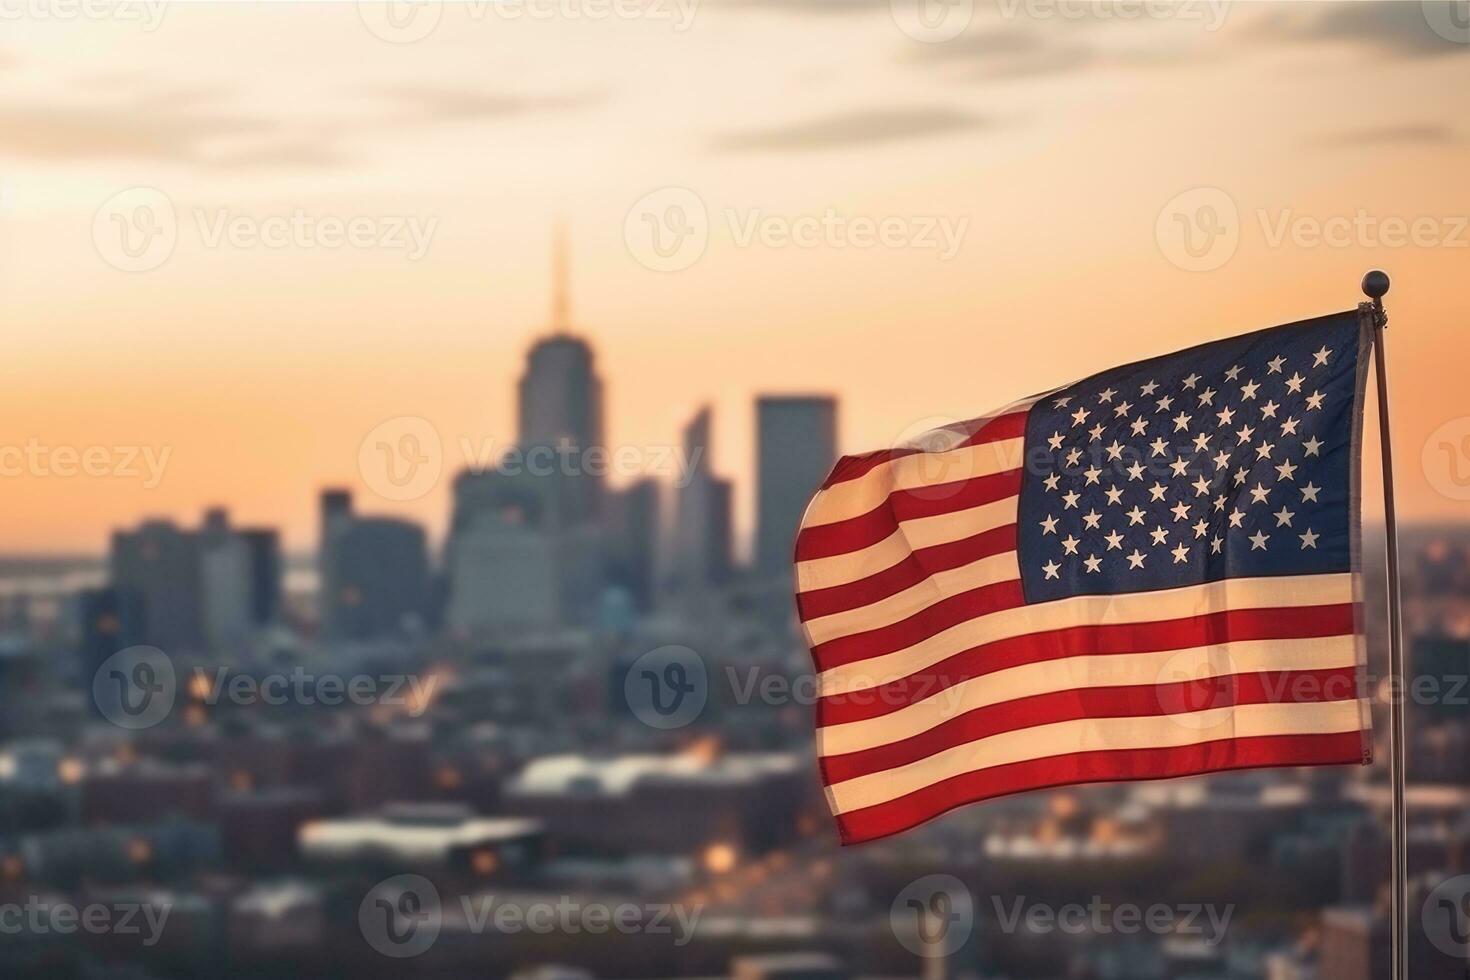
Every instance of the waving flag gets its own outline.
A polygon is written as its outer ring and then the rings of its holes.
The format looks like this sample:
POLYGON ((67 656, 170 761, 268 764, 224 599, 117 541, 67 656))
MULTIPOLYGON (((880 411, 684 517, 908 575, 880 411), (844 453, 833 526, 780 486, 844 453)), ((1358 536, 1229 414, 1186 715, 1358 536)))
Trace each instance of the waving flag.
POLYGON ((1363 394, 1372 330, 1353 312, 1261 331, 1109 370, 980 419, 929 433, 914 446, 840 459, 808 508, 796 544, 797 605, 819 678, 817 745, 825 790, 845 844, 901 832, 961 804, 1062 784, 1169 777, 1240 768, 1370 762, 1370 717, 1361 676, 1365 658, 1360 613, 1358 472, 1363 394))

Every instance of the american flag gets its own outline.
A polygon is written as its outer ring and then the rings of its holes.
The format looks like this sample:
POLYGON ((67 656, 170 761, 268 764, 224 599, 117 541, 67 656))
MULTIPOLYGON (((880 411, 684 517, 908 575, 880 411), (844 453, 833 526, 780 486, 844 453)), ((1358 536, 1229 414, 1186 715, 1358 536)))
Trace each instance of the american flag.
POLYGON ((845 844, 903 831, 962 804, 1038 788, 1086 782, 1161 778, 1240 768, 1371 762, 1370 713, 1364 699, 1359 562, 1359 445, 1371 330, 1354 311, 1252 333, 1106 371, 970 422, 941 428, 902 448, 841 458, 807 509, 796 543, 797 606, 818 676, 817 749, 825 791, 845 844))

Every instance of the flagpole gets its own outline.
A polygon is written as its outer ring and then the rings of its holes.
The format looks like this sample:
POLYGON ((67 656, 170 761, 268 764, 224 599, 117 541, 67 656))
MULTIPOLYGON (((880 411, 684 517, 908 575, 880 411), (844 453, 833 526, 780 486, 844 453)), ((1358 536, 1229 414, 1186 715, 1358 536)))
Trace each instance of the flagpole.
POLYGON ((1391 948, 1393 980, 1409 980, 1408 949, 1407 827, 1405 793, 1405 768, 1404 665, 1400 578, 1384 336, 1388 320, 1382 299, 1391 287, 1387 273, 1375 270, 1369 272, 1362 281, 1362 289, 1372 302, 1360 304, 1361 313, 1370 318, 1374 331, 1374 352, 1384 489, 1389 626, 1390 678, 1390 743, 1392 883, 1391 908, 1391 948))

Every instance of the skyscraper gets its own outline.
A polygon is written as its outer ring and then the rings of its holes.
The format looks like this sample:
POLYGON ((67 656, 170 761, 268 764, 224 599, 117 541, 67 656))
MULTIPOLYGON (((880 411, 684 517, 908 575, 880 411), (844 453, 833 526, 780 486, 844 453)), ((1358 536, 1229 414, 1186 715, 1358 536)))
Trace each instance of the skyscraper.
POLYGON ((757 514, 756 569, 764 575, 788 574, 792 567, 795 535, 807 503, 831 470, 836 458, 837 426, 837 406, 834 398, 822 396, 765 396, 757 401, 757 514))
POLYGON ((551 334, 537 341, 530 350, 518 390, 519 446, 526 452, 536 451, 536 459, 546 460, 555 471, 547 476, 558 481, 564 500, 564 524, 574 524, 595 518, 600 512, 603 481, 600 473, 588 473, 583 454, 595 446, 603 454, 603 391, 589 343, 570 332, 565 243, 559 233, 555 255, 551 334))
POLYGON ((685 457, 690 468, 677 492, 674 534, 670 565, 670 588, 678 593, 695 591, 728 581, 732 564, 731 483, 716 476, 711 468, 711 409, 703 407, 683 431, 685 457))
POLYGON ((144 641, 172 653, 200 650, 204 644, 201 559, 198 535, 183 530, 167 520, 146 521, 134 531, 115 531, 112 538, 110 561, 110 580, 120 593, 136 595, 142 604, 144 641))

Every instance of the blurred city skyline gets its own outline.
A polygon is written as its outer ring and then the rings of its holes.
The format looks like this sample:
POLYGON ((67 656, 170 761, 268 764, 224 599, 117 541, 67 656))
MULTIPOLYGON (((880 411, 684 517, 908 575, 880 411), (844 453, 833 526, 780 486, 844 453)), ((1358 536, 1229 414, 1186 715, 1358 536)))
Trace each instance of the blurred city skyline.
MULTIPOLYGON (((572 325, 593 344, 607 388, 609 446, 669 447, 700 404, 713 406, 716 467, 735 481, 738 539, 753 531, 754 396, 768 392, 829 392, 842 402, 841 452, 864 451, 1130 359, 1354 305, 1365 269, 1387 268, 1403 518, 1459 519, 1464 503, 1436 489, 1419 458, 1434 432, 1466 413, 1451 349, 1470 311, 1463 280, 1470 209, 1463 78, 1470 61, 1450 4, 1188 4, 1126 19, 1028 3, 974 6, 953 41, 925 42, 890 3, 709 2, 642 6, 629 16, 507 16, 492 6, 446 5, 387 22, 375 5, 171 5, 103 18, 15 17, 0 44, 1 308, 10 347, 0 392, 8 445, 169 447, 167 472, 155 488, 127 478, 7 479, 2 552, 102 552, 108 530, 155 514, 189 520, 213 503, 283 530, 288 548, 309 548, 318 487, 363 484, 355 462, 362 439, 387 418, 426 418, 448 442, 512 441, 513 380, 525 350, 547 328, 552 226, 565 217, 572 244, 572 325), (158 266, 129 273, 114 246, 140 188, 161 191, 175 218, 176 243, 158 266), (701 251, 663 260, 644 235, 674 233, 702 208, 701 251), (364 248, 332 241, 321 223, 368 218, 364 248), (1420 218, 1428 244, 1392 246, 1420 218), (861 244, 886 219, 894 237, 861 244)), ((451 489, 446 478, 419 500, 379 503, 443 536, 451 489)), ((1382 512, 1370 479, 1365 515, 1382 512)))

